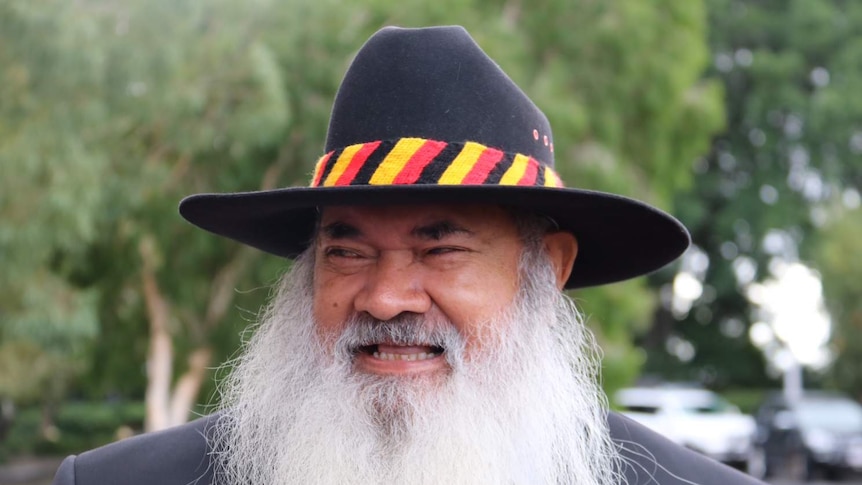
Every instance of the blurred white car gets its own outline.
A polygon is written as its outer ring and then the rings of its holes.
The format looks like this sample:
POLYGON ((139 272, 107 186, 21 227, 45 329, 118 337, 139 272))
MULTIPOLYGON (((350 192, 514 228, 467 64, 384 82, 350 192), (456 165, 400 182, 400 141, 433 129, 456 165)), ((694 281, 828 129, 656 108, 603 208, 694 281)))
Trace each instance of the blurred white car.
POLYGON ((781 393, 769 394, 756 413, 758 432, 755 445, 764 476, 779 474, 784 478, 790 478, 802 481, 809 480, 822 474, 825 478, 837 480, 848 474, 862 472, 862 407, 858 402, 843 394, 820 391, 807 391, 790 401, 781 393))
POLYGON ((738 408, 711 391, 697 388, 665 387, 639 387, 619 390, 614 396, 614 401, 624 415, 664 435, 672 441, 722 462, 742 468, 746 467, 750 454, 756 429, 755 421, 751 416, 741 413, 738 408))

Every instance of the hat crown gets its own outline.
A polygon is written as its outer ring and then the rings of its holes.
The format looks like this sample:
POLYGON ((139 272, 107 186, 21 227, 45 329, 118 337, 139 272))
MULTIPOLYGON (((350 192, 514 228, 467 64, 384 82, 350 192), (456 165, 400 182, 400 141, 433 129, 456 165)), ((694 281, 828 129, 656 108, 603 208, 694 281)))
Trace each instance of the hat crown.
POLYGON ((653 271, 679 256, 690 243, 687 231, 677 220, 645 204, 624 197, 587 190, 565 188, 553 168, 553 143, 548 119, 460 26, 416 29, 385 28, 375 34, 358 52, 342 83, 333 106, 324 155, 317 162, 310 187, 295 187, 247 193, 194 195, 183 200, 179 211, 195 225, 277 255, 294 258, 307 248, 315 233, 319 208, 332 205, 475 203, 516 207, 552 218, 560 229, 578 237, 578 259, 565 286, 573 288, 618 281, 653 271))
POLYGON ((481 49, 461 26, 448 26, 416 29, 386 27, 372 36, 358 52, 343 80, 334 103, 326 141, 325 152, 372 141, 417 138, 459 143, 471 141, 506 152, 524 154, 547 166, 554 167, 551 129, 546 117, 512 80, 481 49))

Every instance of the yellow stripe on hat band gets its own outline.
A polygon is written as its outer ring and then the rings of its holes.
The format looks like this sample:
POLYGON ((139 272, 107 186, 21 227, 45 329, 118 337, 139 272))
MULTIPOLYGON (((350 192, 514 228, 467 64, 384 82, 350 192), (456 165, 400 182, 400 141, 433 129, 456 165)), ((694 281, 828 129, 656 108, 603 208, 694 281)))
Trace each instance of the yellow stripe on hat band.
POLYGON ((486 150, 486 146, 473 142, 467 142, 461 151, 449 166, 440 178, 437 184, 444 185, 459 185, 475 165, 482 153, 486 150))
POLYGON ((391 184, 414 154, 423 146, 426 140, 418 138, 401 138, 386 157, 381 163, 369 181, 370 185, 386 185, 391 184))
POLYGON ((315 165, 314 171, 312 177, 312 184, 318 181, 322 170, 324 170, 325 163, 331 155, 330 153, 327 153, 318 158, 318 160, 315 165))
POLYGON ((335 185, 335 183, 344 172, 357 152, 365 145, 363 143, 346 147, 338 159, 332 170, 328 175, 322 185, 327 186, 335 185))
POLYGON ((521 154, 517 154, 514 159, 512 164, 500 180, 499 185, 516 185, 523 176, 526 171, 529 159, 529 157, 521 154))
POLYGON ((562 186, 559 178, 553 170, 548 167, 544 167, 544 186, 549 187, 558 187, 562 186))

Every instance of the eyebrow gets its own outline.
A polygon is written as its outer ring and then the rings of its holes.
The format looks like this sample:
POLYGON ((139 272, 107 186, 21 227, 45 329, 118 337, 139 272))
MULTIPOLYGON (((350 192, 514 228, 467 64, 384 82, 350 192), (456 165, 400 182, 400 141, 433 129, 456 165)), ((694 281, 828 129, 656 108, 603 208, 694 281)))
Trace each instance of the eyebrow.
POLYGON ((343 222, 337 221, 323 227, 321 230, 326 237, 330 239, 342 239, 357 238, 361 235, 361 231, 354 226, 343 222))
POLYGON ((457 234, 466 235, 473 235, 473 232, 451 221, 445 220, 417 227, 410 232, 412 236, 422 239, 438 241, 445 237, 457 234))
MULTIPOLYGON (((420 239, 438 241, 445 237, 457 234, 466 235, 473 235, 474 233, 466 228, 448 220, 443 220, 424 225, 418 226, 411 230, 411 235, 420 239)), ((322 233, 329 239, 355 239, 362 237, 362 231, 358 228, 350 224, 340 221, 336 221, 321 228, 322 233)))

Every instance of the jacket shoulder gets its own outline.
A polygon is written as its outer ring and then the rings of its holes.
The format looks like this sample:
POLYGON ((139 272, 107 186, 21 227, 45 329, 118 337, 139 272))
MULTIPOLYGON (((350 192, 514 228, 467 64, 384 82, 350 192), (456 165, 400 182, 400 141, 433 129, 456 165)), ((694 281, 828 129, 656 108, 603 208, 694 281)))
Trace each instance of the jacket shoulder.
POLYGON ((109 485, 113 484, 140 485, 157 483, 167 485, 209 485, 212 481, 212 470, 207 439, 216 418, 211 415, 180 426, 157 432, 145 434, 119 441, 66 459, 58 471, 54 481, 55 485, 109 485))
POLYGON ((611 436, 621 452, 623 462, 621 472, 625 475, 627 485, 644 485, 648 484, 671 485, 695 484, 702 485, 725 485, 729 484, 748 485, 764 484, 759 481, 739 471, 679 445, 638 423, 620 414, 611 412, 608 417, 611 436))

